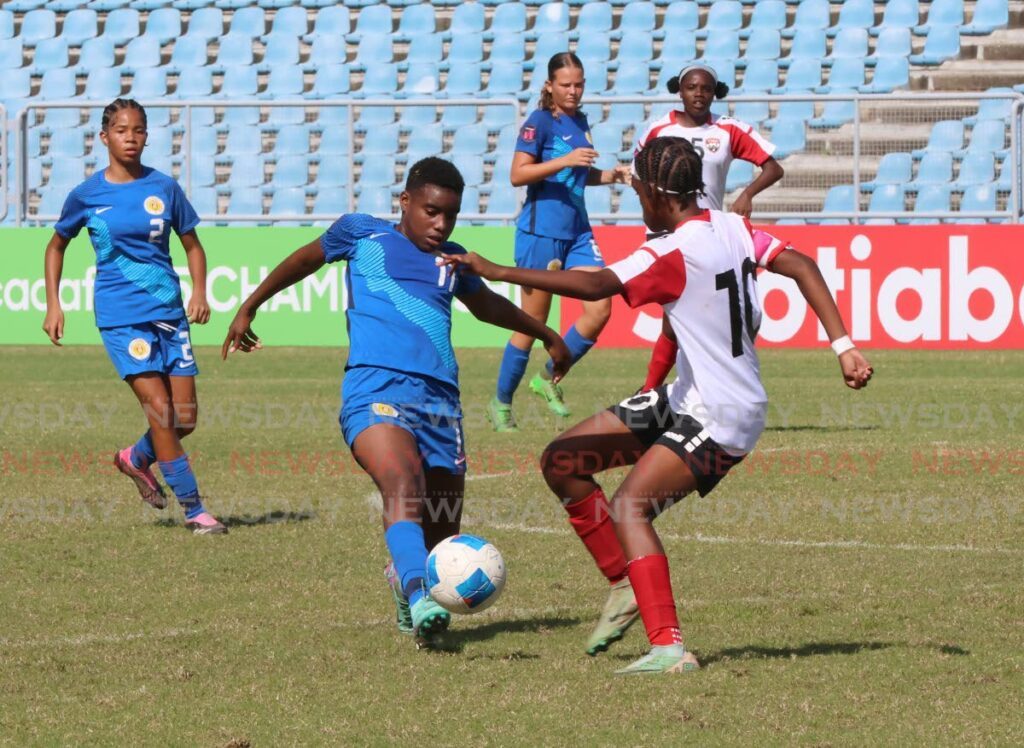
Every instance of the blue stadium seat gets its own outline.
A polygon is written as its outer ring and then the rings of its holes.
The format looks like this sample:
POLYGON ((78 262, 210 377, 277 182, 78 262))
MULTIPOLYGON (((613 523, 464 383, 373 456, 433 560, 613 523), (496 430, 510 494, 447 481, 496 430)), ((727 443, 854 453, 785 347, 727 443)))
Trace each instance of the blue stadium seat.
POLYGON ((46 0, 11 0, 5 3, 5 8, 15 13, 24 13, 46 5, 46 0))
POLYGON ((167 127, 148 131, 145 149, 145 153, 147 157, 155 157, 164 158, 172 155, 173 151, 173 132, 167 127))
POLYGON ((827 85, 819 86, 815 91, 819 93, 829 93, 833 86, 845 90, 859 88, 865 84, 865 65, 863 57, 858 58, 850 57, 837 59, 831 69, 827 85))
MULTIPOLYGON (((951 187, 947 184, 928 184, 923 186, 917 194, 914 206, 914 213, 941 212, 947 212, 951 210, 951 187)), ((901 219, 901 222, 917 225, 932 224, 940 223, 938 218, 919 218, 901 219)))
POLYGON ((310 154, 310 126, 303 124, 282 126, 276 135, 272 152, 278 157, 299 155, 304 156, 310 154))
MULTIPOLYGON (((756 127, 769 118, 770 114, 768 101, 759 101, 757 102, 737 102, 734 106, 733 117, 738 120, 752 125, 756 127)), ((746 79, 743 90, 745 94, 750 94, 763 93, 763 91, 754 91, 746 88, 746 79)), ((748 69, 748 75, 757 69, 758 68, 748 69)), ((760 65, 767 65, 763 61, 760 65)))
POLYGON ((467 62, 454 67, 449 71, 445 88, 445 95, 450 98, 472 97, 477 95, 480 91, 482 86, 481 64, 467 62))
POLYGON ((967 154, 961 163, 959 174, 954 185, 956 189, 965 189, 973 185, 986 184, 995 180, 995 161, 991 152, 977 152, 967 154))
POLYGON ((602 33, 607 34, 612 30, 613 20, 612 6, 606 2, 591 2, 582 6, 578 12, 575 30, 581 43, 589 34, 602 33))
POLYGON ((911 35, 909 28, 902 27, 882 28, 877 38, 874 53, 866 58, 867 65, 875 65, 882 59, 887 57, 908 58, 912 52, 911 35))
POLYGON ((339 5, 332 5, 318 10, 312 33, 306 36, 306 40, 311 41, 317 37, 328 37, 337 44, 338 38, 343 36, 347 37, 351 30, 350 15, 348 9, 339 5))
POLYGON ((187 34, 175 42, 169 65, 173 70, 204 67, 208 61, 207 39, 203 36, 187 34))
POLYGON ((962 120, 943 120, 934 124, 930 133, 929 139, 925 148, 916 150, 911 153, 915 159, 920 159, 928 152, 940 151, 947 152, 958 152, 962 150, 964 141, 964 128, 962 120))
POLYGON ((989 212, 995 212, 997 208, 996 203, 997 196, 994 184, 989 183, 972 185, 966 189, 961 200, 960 209, 962 211, 978 212, 982 211, 989 212))
POLYGON ((186 36, 196 36, 204 38, 209 42, 221 36, 224 32, 223 12, 219 8, 208 6, 199 8, 192 13, 188 21, 186 36))
POLYGON ((261 153, 263 149, 262 142, 262 136, 259 129, 255 127, 237 127, 228 131, 224 151, 224 155, 232 157, 247 156, 253 156, 261 153))
POLYGON ((0 40, 0 71, 5 71, 14 70, 22 67, 24 62, 24 47, 20 38, 16 38, 0 40))
MULTIPOLYGON (((161 46, 158 39, 147 34, 133 39, 127 44, 125 56, 121 68, 127 72, 136 72, 148 68, 158 67, 161 63, 161 46)), ((116 45, 117 42, 111 39, 116 45)), ((104 33, 104 38, 108 38, 104 33)))
POLYGON ((184 152, 184 138, 183 140, 181 165, 181 170, 179 178, 183 189, 190 183, 192 189, 204 187, 212 187, 216 185, 217 176, 216 171, 216 161, 212 158, 188 158, 184 152))
POLYGON ((604 96, 608 88, 609 74, 609 68, 613 65, 605 62, 592 61, 585 69, 586 92, 588 96, 604 96))
POLYGON ((316 157, 319 162, 318 170, 314 186, 317 189, 347 188, 352 182, 352 176, 349 168, 348 153, 325 159, 318 153, 316 157))
POLYGON ((54 131, 50 137, 49 147, 46 155, 46 159, 81 159, 85 154, 85 132, 81 127, 54 131))
MULTIPOLYGON (((519 129, 514 124, 503 127, 499 133, 497 139, 495 160, 498 161, 506 157, 510 159, 518 139, 519 129)), ((508 162, 509 169, 503 170, 506 177, 511 167, 511 161, 508 162)))
POLYGON ((299 65, 274 67, 270 72, 266 91, 262 94, 261 98, 296 98, 301 97, 304 89, 304 80, 303 71, 299 65))
POLYGON ((744 54, 744 58, 749 66, 751 62, 756 61, 768 60, 775 62, 781 56, 781 38, 778 30, 770 28, 754 28, 749 36, 744 54))
MULTIPOLYGON (((820 115, 809 120, 807 124, 813 128, 835 128, 853 120, 855 115, 855 103, 852 99, 848 101, 832 101, 826 102, 820 115)), ((830 94, 851 94, 856 92, 832 87, 830 94)))
POLYGON ((451 156, 451 160, 462 175, 466 185, 473 186, 477 186, 484 183, 484 161, 477 155, 461 153, 453 150, 451 156))
POLYGON ((785 84, 779 86, 771 91, 776 94, 783 94, 799 90, 811 90, 821 86, 822 68, 820 59, 801 58, 794 61, 788 69, 785 84))
POLYGON ((309 174, 308 159, 306 155, 284 155, 277 158, 271 182, 275 189, 294 187, 303 187, 309 183, 309 174))
POLYGON ((5 9, 0 9, 0 40, 8 39, 14 37, 14 14, 12 11, 5 9))
MULTIPOLYGON (((984 99, 979 103, 978 114, 963 118, 965 125, 972 126, 983 120, 999 120, 1007 123, 1011 114, 1011 99, 984 99)), ((987 89, 986 93, 1002 93, 1010 96, 1014 95, 1013 89, 1006 87, 994 87, 987 89)))
POLYGON ((258 91, 258 74, 254 66, 243 65, 226 67, 223 70, 223 78, 219 95, 228 98, 254 97, 258 91))
POLYGON ((803 150, 806 146, 805 126, 803 120, 789 119, 777 121, 771 131, 771 140, 776 146, 776 150, 773 154, 775 158, 780 160, 793 153, 803 150))
POLYGON ((874 27, 876 34, 885 28, 906 27, 916 26, 920 19, 919 3, 915 0, 889 0, 885 5, 882 21, 879 26, 874 27))
POLYGON ((611 214, 611 191, 609 187, 591 186, 584 191, 584 197, 587 212, 591 217, 602 214, 611 214))
POLYGON ((263 9, 255 6, 247 6, 236 9, 231 18, 229 28, 229 35, 234 34, 251 38, 262 37, 266 32, 266 17, 263 9))
POLYGON ((161 68, 149 67, 138 70, 133 76, 130 91, 131 97, 139 100, 156 99, 166 96, 167 91, 166 70, 161 68))
POLYGON ((407 72, 404 85, 399 95, 405 98, 433 98, 440 89, 440 80, 437 66, 432 64, 414 64, 407 72))
POLYGON ((452 66, 460 66, 466 64, 479 63, 483 58, 483 35, 479 33, 465 33, 453 37, 447 56, 447 62, 452 66))
POLYGON ((506 181, 496 181, 489 194, 488 199, 486 214, 496 214, 513 215, 517 213, 519 209, 519 202, 516 190, 511 184, 506 181))
MULTIPOLYGON (((642 31, 629 31, 623 33, 619 45, 616 61, 620 68, 625 65, 639 65, 646 66, 653 57, 653 42, 650 32, 642 31)), ((738 38, 736 44, 736 53, 738 56, 738 38)))
POLYGON ((960 34, 959 27, 951 26, 932 26, 927 36, 923 52, 919 54, 912 54, 909 59, 910 64, 921 65, 936 65, 948 59, 957 57, 960 53, 960 34))
POLYGON ((971 130, 969 142, 965 152, 969 154, 976 153, 996 153, 1003 152, 1006 146, 1007 127, 1003 120, 981 120, 971 130))
POLYGON ((171 0, 132 0, 129 3, 129 7, 142 12, 151 12, 165 7, 171 4, 171 0))
POLYGON ((385 5, 368 5, 361 8, 358 14, 354 31, 346 36, 346 40, 350 42, 358 42, 366 34, 378 35, 385 34, 390 36, 393 30, 393 24, 391 10, 385 5))
POLYGON ((964 23, 964 0, 933 0, 928 5, 927 19, 925 23, 914 27, 914 33, 918 35, 927 34, 935 27, 961 27, 964 23))
MULTIPOLYGON (((744 75, 742 89, 744 93, 763 92, 775 88, 779 85, 779 70, 777 61, 773 59, 758 60, 757 64, 748 66, 744 75)), ((737 104, 738 108, 744 104, 737 104)), ((767 113, 763 118, 767 118, 767 113)))
POLYGON ((215 188, 211 186, 204 187, 194 187, 189 196, 189 201, 200 216, 212 216, 218 214, 218 196, 215 188))
POLYGON ((305 36, 309 30, 307 10, 298 6, 288 6, 278 9, 274 15, 271 27, 270 35, 278 35, 300 37, 305 36))
POLYGON ((357 211, 361 213, 365 213, 377 216, 387 216, 391 215, 393 211, 391 194, 389 190, 382 188, 389 185, 380 185, 373 189, 365 189, 360 192, 357 199, 357 211))
MULTIPOLYGON (((344 45, 340 45, 335 38, 323 35, 313 35, 309 57, 304 66, 306 72, 318 72, 322 67, 344 65, 347 58, 347 53, 344 45)), ((348 90, 347 83, 344 90, 348 90)))
POLYGON ((730 165, 726 181, 726 192, 731 192, 744 187, 754 180, 754 165, 746 161, 735 159, 730 165))
POLYGON ((78 8, 68 13, 65 17, 60 36, 71 46, 80 46, 87 40, 96 37, 98 33, 98 24, 96 11, 90 8, 78 8))
POLYGON ((628 96, 635 95, 646 95, 651 89, 649 69, 645 66, 637 65, 618 70, 611 94, 616 95, 628 96))
POLYGON ((974 6, 974 12, 970 23, 961 27, 961 34, 972 35, 987 35, 998 29, 1008 27, 1008 0, 978 0, 974 6))
POLYGON ((861 87, 861 91, 867 93, 886 93, 896 89, 906 87, 909 83, 909 74, 910 70, 907 58, 903 57, 886 57, 880 59, 875 68, 874 75, 871 83, 861 87))
POLYGON ((36 45, 33 63, 33 73, 40 76, 48 70, 67 67, 69 63, 69 51, 67 41, 61 37, 40 40, 36 45))
POLYGON ((509 64, 515 64, 522 63, 525 58, 525 36, 520 33, 507 33, 496 37, 491 45, 490 60, 493 69, 498 69, 509 64))
POLYGON ((38 95, 41 98, 49 100, 68 99, 75 97, 77 93, 77 87, 74 69, 69 68, 50 69, 43 75, 38 95))
POLYGON ((644 110, 644 105, 641 103, 614 103, 609 106, 609 110, 605 122, 615 124, 624 128, 644 121, 645 117, 644 110))
POLYGON ((410 132, 404 157, 409 164, 429 156, 440 156, 443 151, 443 134, 440 128, 430 128, 424 127, 415 129, 410 132))
POLYGON ((842 5, 836 25, 826 32, 831 36, 835 36, 847 29, 861 29, 865 31, 869 28, 874 26, 875 20, 873 0, 845 0, 842 5))
POLYGON ((344 187, 336 187, 318 189, 314 203, 313 212, 317 214, 322 214, 338 216, 350 212, 348 201, 348 190, 344 187))
POLYGON ((391 36, 378 34, 362 34, 358 45, 355 64, 364 66, 368 72, 375 68, 392 62, 393 57, 391 36))
POLYGON ((76 69, 79 74, 88 74, 92 71, 104 68, 112 68, 116 60, 114 47, 111 41, 103 37, 87 39, 82 45, 76 69))
MULTIPOLYGON (((526 66, 542 73, 541 78, 546 78, 547 65, 550 58, 556 54, 569 50, 569 39, 567 33, 549 33, 539 38, 536 43, 532 59, 526 66)), ((538 80, 536 74, 532 80, 534 84, 538 80)))
POLYGON ((89 72, 84 94, 86 99, 108 102, 120 96, 122 91, 120 71, 110 67, 98 67, 89 72))
POLYGON ((463 215, 480 213, 480 203, 479 188, 472 186, 465 186, 462 196, 460 211, 463 215))
MULTIPOLYGON (((2 71, 4 85, 0 92, 0 101, 6 109, 6 115, 9 120, 13 120, 19 109, 27 104, 31 93, 32 85, 31 72, 28 67, 18 69, 2 71)), ((0 119, 0 125, 4 124, 0 119)))
POLYGON ((229 68, 239 66, 249 66, 253 64, 253 38, 246 34, 233 31, 220 38, 216 61, 219 68, 229 68))
POLYGON ((907 190, 921 190, 931 185, 947 184, 952 181, 953 165, 952 153, 940 151, 932 151, 925 153, 919 164, 915 179, 907 184, 907 190))
POLYGON ((452 152, 457 155, 471 155, 478 156, 482 155, 487 151, 488 143, 487 133, 481 128, 473 126, 466 126, 458 129, 455 133, 452 144, 452 152))
POLYGON ((624 150, 623 141, 623 132, 621 127, 611 124, 602 123, 594 126, 591 132, 593 142, 593 146, 603 157, 610 156, 617 158, 618 154, 624 150))
POLYGON ((793 39, 788 56, 780 59, 780 67, 787 67, 801 59, 822 60, 826 53, 826 35, 823 29, 802 29, 797 32, 793 39))
POLYGON ((720 0, 711 6, 707 16, 705 27, 697 31, 698 38, 709 36, 718 31, 730 31, 738 33, 742 25, 742 5, 735 0, 720 0))
MULTIPOLYGON (((797 122, 802 125, 814 117, 815 104, 811 99, 803 101, 783 101, 778 104, 776 116, 767 120, 763 123, 766 127, 773 128, 780 122, 786 121, 791 122, 797 122)), ((810 91, 802 90, 793 90, 788 93, 793 95, 810 94, 810 91)))
POLYGON ((254 158, 251 154, 247 154, 242 157, 231 157, 230 172, 227 183, 227 189, 233 192, 239 192, 249 188, 262 188, 265 182, 265 171, 263 158, 254 158))
POLYGON ((49 189, 59 189, 63 191, 62 201, 69 191, 85 179, 85 163, 83 159, 69 158, 62 158, 53 162, 47 183, 49 189))
MULTIPOLYGON (((637 194, 633 189, 625 188, 619 194, 619 201, 617 213, 638 216, 641 212, 641 208, 637 194)), ((634 222, 636 218, 627 218, 625 222, 634 222)))
POLYGON ((483 108, 483 116, 481 120, 481 125, 491 131, 499 131, 509 125, 513 125, 515 121, 515 114, 510 106, 503 105, 501 106, 491 106, 483 108))
POLYGON ((88 5, 89 7, 101 12, 108 12, 127 7, 129 4, 130 0, 91 0, 88 5))
MULTIPOLYGON (((263 195, 261 190, 254 187, 238 189, 232 188, 226 213, 227 216, 257 215, 263 215, 263 195)), ((251 221, 236 222, 231 225, 240 226, 253 226, 251 221)))
POLYGON ((366 133, 359 156, 387 156, 392 155, 398 151, 399 133, 399 124, 394 124, 377 126, 366 133))
MULTIPOLYGON (((270 208, 270 215, 278 216, 283 215, 305 215, 306 191, 304 187, 278 187, 275 181, 270 208)), ((278 222, 278 225, 289 225, 283 222, 278 222)))
POLYGON ((523 69, 521 63, 508 63, 492 67, 485 94, 490 97, 498 97, 517 96, 522 92, 525 86, 523 69))
POLYGON ((162 45, 169 43, 182 36, 182 22, 180 12, 177 8, 161 8, 151 12, 146 21, 146 34, 156 37, 162 45))
POLYGON ((552 33, 563 33, 569 30, 569 7, 565 2, 547 2, 540 6, 537 11, 531 33, 534 38, 538 38, 542 35, 552 33))
MULTIPOLYGON (((768 32, 774 32, 775 37, 778 37, 781 30, 785 28, 787 19, 785 3, 781 0, 763 0, 755 5, 750 20, 749 26, 740 30, 740 37, 745 38, 752 38, 759 33, 768 32)), ((749 43, 748 45, 748 57, 749 55, 749 43)))
POLYGON ((458 35, 468 33, 483 33, 485 28, 485 14, 483 5, 475 2, 460 3, 456 6, 451 18, 450 26, 447 32, 453 38, 458 35))
POLYGON ((349 141, 349 134, 346 128, 329 128, 322 131, 316 154, 319 156, 339 156, 348 154, 351 149, 351 145, 349 141))
POLYGON ((873 192, 878 185, 904 185, 910 182, 912 177, 912 159, 910 153, 887 153, 882 158, 879 164, 875 178, 861 183, 861 190, 869 192, 873 192))
POLYGON ((606 32, 591 32, 585 35, 581 35, 574 51, 587 69, 591 64, 607 62, 610 58, 610 35, 606 32))
POLYGON ((56 14, 51 10, 44 8, 38 8, 28 11, 23 17, 19 37, 25 47, 33 47, 40 41, 54 37, 56 33, 56 14))
POLYGON ((202 99, 212 95, 213 85, 211 68, 205 67, 181 67, 179 73, 177 87, 173 97, 181 99, 202 99))
POLYGON ((825 58, 827 64, 837 60, 850 58, 864 60, 868 54, 868 35, 865 28, 845 28, 838 31, 833 41, 830 55, 825 58))
POLYGON ((340 95, 350 92, 350 72, 348 66, 343 64, 335 65, 321 65, 317 67, 313 88, 309 94, 310 98, 327 99, 340 95))
POLYGON ((273 31, 266 38, 266 45, 263 57, 258 66, 261 72, 273 72, 282 67, 293 67, 299 65, 300 55, 300 46, 298 36, 273 31))
POLYGON ((622 33, 633 32, 643 32, 650 33, 654 31, 656 16, 654 3, 640 0, 626 4, 622 11, 618 31, 622 33))
MULTIPOLYGON (((405 61, 399 67, 406 67, 411 64, 440 64, 443 57, 443 35, 432 33, 415 36, 410 43, 405 61)), ((387 63, 391 60, 380 60, 387 63)), ((365 40, 371 37, 364 37, 365 40)))
POLYGON ((499 36, 511 33, 521 33, 525 31, 527 19, 526 7, 520 2, 503 2, 496 7, 492 17, 489 31, 496 40, 499 36))
POLYGON ((358 182, 361 188, 389 186, 395 182, 395 160, 393 156, 383 155, 368 160, 362 164, 362 170, 358 182))
POLYGON ((856 208, 858 199, 855 191, 853 185, 836 185, 829 188, 825 198, 822 213, 853 212, 856 208))
MULTIPOLYGON (((735 59, 739 57, 739 35, 736 30, 728 29, 716 29, 709 32, 705 42, 703 57, 710 59, 735 59)), ((736 0, 725 0, 730 3, 736 0)))
POLYGON ((782 35, 787 38, 791 38, 798 32, 806 30, 819 30, 823 32, 830 26, 830 3, 826 0, 803 0, 797 7, 793 25, 782 30, 782 35))
POLYGON ((665 10, 661 27, 657 33, 659 39, 674 39, 676 34, 680 32, 696 32, 699 26, 699 10, 695 2, 678 1, 670 4, 665 10))
POLYGON ((200 127, 193 130, 191 137, 191 148, 193 156, 208 157, 210 161, 213 161, 213 157, 217 155, 220 148, 218 132, 213 127, 200 127))
POLYGON ((998 159, 1000 164, 1000 171, 999 178, 996 184, 997 190, 1001 192, 1009 192, 1012 188, 1012 164, 1009 157, 998 159))

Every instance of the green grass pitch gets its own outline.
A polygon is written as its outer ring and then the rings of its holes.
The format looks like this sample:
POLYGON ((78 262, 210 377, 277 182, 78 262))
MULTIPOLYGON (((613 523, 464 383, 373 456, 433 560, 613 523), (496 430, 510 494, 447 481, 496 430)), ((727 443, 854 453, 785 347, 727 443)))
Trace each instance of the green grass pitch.
MULTIPOLYGON (((208 507, 232 526, 227 537, 190 537, 175 506, 161 514, 141 504, 131 483, 109 465, 113 451, 138 438, 142 414, 99 347, 0 349, 0 743, 14 745, 119 744, 143 745, 584 744, 1020 744, 1024 739, 1021 696, 1024 691, 1024 442, 1024 352, 871 354, 877 377, 865 392, 846 391, 830 352, 763 352, 762 372, 772 400, 769 425, 755 452, 706 499, 691 498, 658 520, 669 552, 685 640, 706 665, 700 672, 669 678, 616 679, 611 672, 644 652, 642 625, 601 658, 586 658, 582 647, 604 598, 604 585, 536 470, 536 456, 560 426, 520 390, 520 435, 494 435, 483 420, 500 352, 460 351, 470 468, 465 528, 491 539, 505 555, 510 580, 499 604, 477 617, 456 618, 443 652, 419 652, 396 632, 381 569, 386 558, 370 480, 355 467, 341 439, 336 420, 343 352, 322 349, 269 349, 222 363, 213 349, 200 349, 200 426, 187 442, 208 507)), ((645 371, 646 352, 598 350, 566 382, 567 399, 581 417, 634 391, 645 371)), ((609 494, 623 475, 618 470, 604 478, 609 494)))

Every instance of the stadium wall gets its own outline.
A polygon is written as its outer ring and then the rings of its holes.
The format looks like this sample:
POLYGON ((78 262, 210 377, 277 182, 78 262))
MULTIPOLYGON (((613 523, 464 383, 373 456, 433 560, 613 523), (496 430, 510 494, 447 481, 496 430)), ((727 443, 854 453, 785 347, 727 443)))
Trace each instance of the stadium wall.
MULTIPOLYGON (((1017 226, 979 225, 903 226, 775 226, 767 228, 817 259, 856 340, 871 348, 978 349, 1024 349, 1024 229, 1017 226)), ((209 262, 208 295, 213 315, 210 325, 194 327, 193 344, 221 344, 227 323, 238 304, 285 255, 320 234, 319 228, 210 228, 201 231, 209 262)), ((268 345, 345 345, 343 264, 325 267, 316 276, 274 298, 260 313, 255 327, 268 345)), ((0 345, 49 344, 41 328, 45 307, 42 258, 50 229, 0 229, 0 345)), ((758 343, 764 347, 820 347, 826 339, 792 281, 769 273, 761 275, 758 286, 765 312, 758 343)), ((100 344, 92 315, 93 252, 84 234, 72 243, 66 256, 62 295, 66 317, 66 344, 100 344)), ((612 320, 599 341, 603 347, 645 347, 656 337, 661 323, 656 308, 632 309, 616 298, 612 320)), ((452 238, 500 262, 511 263, 515 231, 509 227, 463 227, 452 238)), ((480 323, 458 304, 454 316, 454 341, 457 346, 504 346, 508 334, 480 323)), ((607 261, 618 260, 643 242, 643 227, 597 226, 595 233, 607 261)), ((578 315, 578 303, 570 300, 554 307, 551 320, 560 319, 562 330, 578 315)), ((187 295, 189 287, 183 252, 175 240, 172 251, 187 295)), ((516 302, 516 289, 496 283, 493 288, 516 302)))

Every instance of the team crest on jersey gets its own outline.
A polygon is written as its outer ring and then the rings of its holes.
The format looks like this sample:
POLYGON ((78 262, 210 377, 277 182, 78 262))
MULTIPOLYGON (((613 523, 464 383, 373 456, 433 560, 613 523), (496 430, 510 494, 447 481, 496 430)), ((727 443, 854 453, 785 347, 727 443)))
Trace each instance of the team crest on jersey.
POLYGON ((162 215, 165 207, 164 203, 158 196, 148 196, 144 202, 144 209, 151 215, 162 215))
POLYGON ((149 342, 141 338, 135 338, 128 344, 128 353, 135 359, 141 361, 145 360, 150 356, 151 348, 149 342))
POLYGON ((533 142, 536 137, 536 128, 532 126, 523 127, 521 134, 522 139, 526 142, 533 142))
POLYGON ((375 415, 380 416, 395 418, 399 416, 398 411, 391 405, 384 403, 373 403, 371 406, 371 410, 375 415))
POLYGON ((705 140, 706 147, 711 153, 715 153, 719 150, 721 143, 720 139, 716 137, 710 137, 705 140))
POLYGON ((561 260, 557 259, 552 259, 547 265, 547 270, 552 271, 562 270, 562 264, 561 260))
POLYGON ((589 144, 593 145, 593 140, 591 132, 589 130, 585 132, 585 136, 589 144))

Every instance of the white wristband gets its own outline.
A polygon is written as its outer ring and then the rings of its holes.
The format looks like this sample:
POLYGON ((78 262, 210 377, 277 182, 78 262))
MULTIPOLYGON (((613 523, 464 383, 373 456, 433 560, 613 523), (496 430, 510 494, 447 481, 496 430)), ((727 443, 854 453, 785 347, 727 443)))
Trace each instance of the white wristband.
POLYGON ((855 348, 856 346, 848 335, 846 335, 831 342, 831 347, 837 356, 841 355, 846 352, 855 348))

